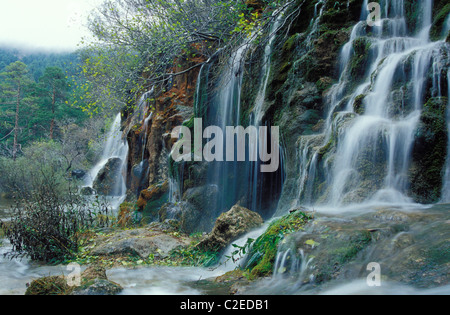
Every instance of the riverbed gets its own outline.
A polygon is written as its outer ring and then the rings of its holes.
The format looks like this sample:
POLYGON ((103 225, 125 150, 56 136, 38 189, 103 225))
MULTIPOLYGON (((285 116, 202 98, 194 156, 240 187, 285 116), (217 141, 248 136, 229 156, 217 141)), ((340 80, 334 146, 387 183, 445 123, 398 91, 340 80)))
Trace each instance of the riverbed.
MULTIPOLYGON (((222 275, 228 271, 232 270, 237 266, 228 264, 215 269, 187 267, 142 267, 134 269, 118 268, 108 270, 107 275, 110 280, 118 283, 124 288, 123 295, 190 295, 227 294, 229 287, 217 284, 210 280, 222 275)), ((384 282, 381 287, 368 287, 364 279, 357 278, 353 281, 341 282, 331 282, 319 288, 314 286, 293 287, 296 283, 291 282, 287 279, 274 277, 253 283, 243 294, 269 295, 278 294, 346 294, 350 295, 361 294, 373 295, 382 294, 404 294, 408 295, 425 294, 450 294, 450 285, 444 285, 440 287, 427 289, 419 289, 396 283, 384 282), (291 284, 291 289, 287 290, 291 284)), ((24 295, 27 285, 33 280, 44 276, 55 275, 68 275, 71 271, 65 266, 47 266, 32 262, 25 258, 21 259, 17 258, 11 259, 7 258, 2 255, 12 250, 6 240, 2 240, 2 245, 0 249, 0 295, 24 295)), ((2 219, 9 218, 11 202, 3 200, 0 207, 0 214, 2 219)), ((256 238, 267 228, 267 224, 260 229, 252 232, 234 243, 244 244, 247 237, 256 238)), ((430 211, 449 214, 450 205, 436 205, 425 211, 430 211)))

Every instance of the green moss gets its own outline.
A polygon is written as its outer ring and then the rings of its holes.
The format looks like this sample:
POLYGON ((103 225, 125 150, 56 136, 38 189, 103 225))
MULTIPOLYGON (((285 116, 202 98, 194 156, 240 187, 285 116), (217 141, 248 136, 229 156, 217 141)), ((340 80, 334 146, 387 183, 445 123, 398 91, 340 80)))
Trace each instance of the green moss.
POLYGON ((357 81, 363 78, 366 73, 367 67, 367 63, 369 59, 369 54, 371 46, 371 41, 366 38, 362 37, 357 39, 353 43, 353 48, 355 53, 353 57, 350 62, 351 64, 350 73, 353 80, 357 81))
POLYGON ((430 38, 435 41, 444 38, 447 34, 443 33, 444 31, 444 24, 449 16, 450 12, 450 3, 448 3, 440 9, 440 11, 435 15, 432 26, 430 30, 430 38))
POLYGON ((285 43, 283 47, 283 50, 286 52, 290 52, 295 48, 298 43, 298 41, 300 36, 301 35, 297 33, 297 34, 292 35, 285 43))
POLYGON ((363 115, 365 110, 364 105, 364 99, 366 96, 365 94, 361 94, 356 97, 353 106, 355 114, 356 113, 360 115, 363 115))
POLYGON ((67 285, 67 281, 61 276, 53 276, 49 277, 46 277, 38 279, 32 282, 28 287, 26 291, 25 295, 35 295, 39 296, 46 295, 67 295, 71 292, 71 288, 67 285))
POLYGON ((419 124, 415 134, 415 142, 413 150, 413 161, 410 172, 411 192, 415 200, 422 203, 433 203, 439 201, 441 196, 443 169, 446 160, 448 136, 447 128, 446 115, 445 115, 448 102, 446 97, 440 98, 431 98, 424 106, 419 124))
POLYGON ((332 249, 324 253, 324 256, 317 257, 317 261, 318 265, 322 266, 316 277, 317 284, 333 279, 337 273, 338 275, 343 265, 344 265, 352 261, 359 254, 371 244, 372 240, 371 233, 365 230, 363 231, 354 231, 349 238, 340 238, 338 234, 332 238, 329 236, 330 242, 326 247, 332 249))
POLYGON ((279 242, 287 235, 300 230, 304 227, 303 226, 313 218, 299 211, 297 211, 281 218, 272 223, 264 234, 257 239, 254 243, 249 254, 250 258, 245 269, 249 269, 250 278, 253 279, 266 276, 272 273, 278 248, 279 242))

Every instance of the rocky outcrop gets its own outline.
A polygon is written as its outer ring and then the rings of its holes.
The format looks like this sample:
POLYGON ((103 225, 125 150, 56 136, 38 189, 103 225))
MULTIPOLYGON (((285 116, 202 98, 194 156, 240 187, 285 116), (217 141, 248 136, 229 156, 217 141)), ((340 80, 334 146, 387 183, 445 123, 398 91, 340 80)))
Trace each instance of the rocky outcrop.
POLYGON ((107 277, 105 268, 98 266, 91 266, 84 271, 81 276, 81 286, 77 287, 72 291, 70 295, 77 295, 90 296, 97 295, 99 296, 116 295, 121 293, 123 289, 119 284, 109 281, 107 277))
POLYGON ((147 100, 147 107, 140 121, 136 121, 135 115, 127 113, 127 119, 125 131, 130 151, 128 163, 128 179, 127 186, 133 194, 139 197, 141 191, 153 185, 160 185, 168 180, 169 168, 169 154, 174 143, 170 136, 174 127, 180 126, 186 121, 192 118, 194 111, 194 99, 196 84, 200 69, 197 65, 205 61, 202 44, 193 44, 190 50, 190 54, 182 55, 178 60, 174 60, 174 69, 168 69, 168 72, 177 73, 182 72, 182 74, 173 76, 164 87, 154 90, 151 100, 147 100), (144 121, 148 118, 147 125, 144 121))
MULTIPOLYGON (((450 280, 446 271, 450 262, 450 258, 447 244, 450 238, 448 226, 448 214, 437 207, 431 211, 426 212, 418 210, 410 212, 393 209, 381 209, 365 214, 351 217, 323 215, 316 215, 316 219, 302 231, 289 235, 278 252, 284 252, 290 249, 292 253, 301 253, 303 257, 293 254, 292 258, 307 261, 311 260, 305 273, 303 281, 308 282, 313 278, 315 283, 319 284, 333 280, 341 280, 348 281, 368 274, 365 267, 371 262, 375 262, 381 265, 383 280, 402 283, 419 287, 430 287, 448 284, 450 280)), ((281 273, 290 273, 285 269, 275 270, 281 273)), ((288 268, 288 262, 279 268, 288 268)))
POLYGON ((69 279, 63 276, 53 276, 45 277, 32 281, 31 284, 27 284, 27 289, 25 295, 103 295, 116 295, 122 292, 123 288, 118 284, 108 280, 105 268, 98 266, 90 266, 81 274, 79 286, 71 286, 73 281, 69 283, 69 279))
POLYGON ((102 195, 109 196, 113 196, 119 193, 118 188, 118 184, 121 180, 121 174, 123 162, 120 158, 111 158, 100 171, 97 176, 93 184, 93 188, 97 194, 102 195))
POLYGON ((120 231, 109 236, 99 237, 96 241, 95 247, 90 251, 90 255, 95 256, 120 257, 129 255, 138 257, 145 260, 152 254, 156 257, 166 258, 171 251, 177 248, 189 245, 190 241, 188 238, 182 236, 178 237, 174 236, 159 228, 154 226, 148 226, 144 228, 125 231, 120 231))
POLYGON ((197 246, 198 248, 207 251, 221 251, 232 242, 241 236, 253 229, 257 228, 263 224, 263 220, 260 215, 245 208, 238 205, 236 205, 229 211, 221 215, 217 220, 212 232, 202 241, 197 246))
POLYGON ((214 225, 214 215, 217 211, 218 187, 215 185, 205 185, 188 189, 183 196, 182 201, 164 204, 159 211, 159 220, 164 221, 167 219, 174 219, 179 221, 181 230, 188 234, 199 232, 210 232, 214 225))

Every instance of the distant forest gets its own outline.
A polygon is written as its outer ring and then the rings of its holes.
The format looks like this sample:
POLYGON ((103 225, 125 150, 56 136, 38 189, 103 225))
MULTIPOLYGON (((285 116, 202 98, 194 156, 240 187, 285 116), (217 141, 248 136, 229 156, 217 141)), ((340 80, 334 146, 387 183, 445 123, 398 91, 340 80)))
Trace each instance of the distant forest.
POLYGON ((9 48, 0 48, 0 156, 16 158, 21 152, 23 147, 37 141, 60 140, 67 126, 81 126, 89 116, 80 108, 83 91, 79 88, 84 82, 80 67, 81 63, 78 53, 31 53, 9 48))

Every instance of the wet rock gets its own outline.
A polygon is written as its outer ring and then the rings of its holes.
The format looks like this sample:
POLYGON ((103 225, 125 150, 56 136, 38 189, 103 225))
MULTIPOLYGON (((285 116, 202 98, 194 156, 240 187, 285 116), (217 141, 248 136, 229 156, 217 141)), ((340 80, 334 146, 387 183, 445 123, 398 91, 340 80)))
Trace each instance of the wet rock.
POLYGON ((90 281, 78 288, 74 290, 71 294, 77 296, 77 295, 86 296, 101 296, 116 295, 122 292, 123 288, 119 285, 113 282, 107 280, 99 279, 94 280, 90 281))
POLYGON ((178 247, 188 246, 190 242, 188 238, 182 237, 175 237, 160 230, 155 227, 150 226, 146 228, 124 231, 109 237, 105 237, 97 241, 97 246, 89 253, 94 256, 129 256, 127 255, 137 256, 143 259, 147 259, 150 254, 164 258, 168 256, 170 251, 178 247))
POLYGON ((277 250, 278 255, 285 255, 286 261, 275 272, 292 276, 296 275, 300 281, 308 283, 313 279, 315 286, 332 281, 341 281, 345 282, 368 277, 367 267, 370 262, 377 262, 381 267, 382 281, 398 283, 409 285, 419 288, 428 288, 446 285, 450 282, 448 275, 448 269, 450 265, 450 229, 448 229, 448 213, 436 211, 423 210, 407 211, 394 209, 382 209, 349 216, 334 216, 315 213, 316 218, 302 230, 291 234, 286 237, 277 250), (290 268, 301 263, 304 268, 302 272, 290 268))
POLYGON ((143 160, 138 164, 133 166, 131 172, 131 189, 137 192, 148 186, 148 174, 149 164, 148 160, 143 160))
POLYGON ((120 205, 119 210, 117 225, 123 228, 132 226, 134 222, 133 221, 133 215, 135 211, 133 202, 132 203, 125 202, 120 205))
POLYGON ((96 266, 91 266, 84 271, 81 276, 82 282, 81 286, 74 289, 71 293, 71 295, 89 295, 87 296, 96 295, 102 296, 109 295, 116 295, 122 292, 123 288, 118 284, 108 280, 106 275, 106 271, 104 267, 96 266))
POLYGON ((150 186, 150 187, 142 191, 141 192, 139 196, 137 203, 138 208, 142 211, 146 207, 149 202, 157 201, 159 199, 165 195, 168 191, 169 186, 167 181, 163 182, 165 183, 150 186))
POLYGON ((98 173, 97 177, 94 182, 93 188, 98 194, 108 196, 114 196, 118 194, 118 185, 120 185, 121 176, 122 160, 119 158, 112 158, 108 160, 108 161, 101 171, 98 173))
POLYGON ((211 229, 211 217, 209 214, 205 215, 202 212, 202 210, 194 206, 190 203, 185 201, 174 203, 167 203, 163 205, 159 211, 159 217, 160 221, 164 222, 168 220, 172 220, 177 221, 180 228, 184 233, 191 234, 197 232, 203 232, 211 229))
POLYGON ((78 179, 80 180, 84 178, 86 176, 86 172, 83 170, 73 170, 71 173, 72 178, 78 179))
POLYGON ((90 266, 81 275, 81 282, 80 286, 69 286, 67 278, 63 276, 55 276, 45 277, 35 280, 30 284, 27 285, 27 290, 25 295, 118 295, 123 289, 120 285, 108 280, 105 268, 100 266, 90 266))
POLYGON ((221 215, 217 220, 212 232, 202 241, 196 247, 206 250, 219 251, 223 249, 233 241, 251 230, 260 226, 263 224, 263 220, 260 215, 245 208, 238 205, 236 205, 229 211, 221 215))
POLYGON ((80 190, 80 194, 86 196, 91 196, 95 194, 95 190, 91 187, 82 187, 80 190))
POLYGON ((218 217, 215 216, 219 191, 217 185, 205 185, 188 189, 184 194, 181 202, 175 203, 169 203, 164 205, 159 212, 161 221, 168 219, 177 219, 180 223, 180 228, 185 232, 189 234, 197 232, 204 232, 211 231, 214 225, 214 220, 218 217))
POLYGON ((71 290, 67 283, 66 279, 62 276, 51 276, 49 277, 45 277, 32 281, 31 284, 27 284, 27 289, 25 295, 65 295, 71 290))

